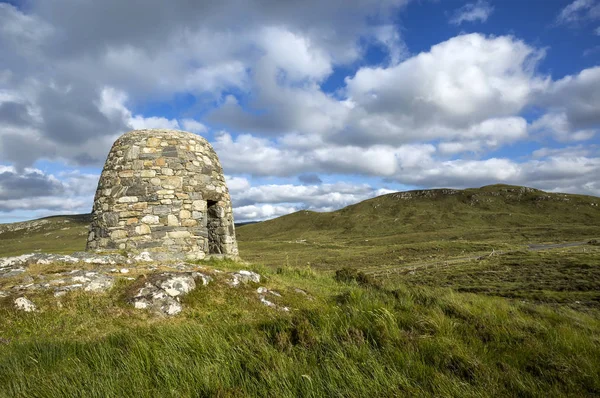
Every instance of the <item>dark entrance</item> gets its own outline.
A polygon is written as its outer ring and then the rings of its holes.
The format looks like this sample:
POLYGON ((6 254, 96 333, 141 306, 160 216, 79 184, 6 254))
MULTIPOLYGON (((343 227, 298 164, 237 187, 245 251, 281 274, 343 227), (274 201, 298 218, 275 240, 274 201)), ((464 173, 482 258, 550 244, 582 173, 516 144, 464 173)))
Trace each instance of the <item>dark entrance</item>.
POLYGON ((222 254, 222 248, 221 243, 220 236, 218 232, 221 226, 221 208, 217 205, 217 201, 207 200, 207 219, 208 241, 208 254, 222 254))

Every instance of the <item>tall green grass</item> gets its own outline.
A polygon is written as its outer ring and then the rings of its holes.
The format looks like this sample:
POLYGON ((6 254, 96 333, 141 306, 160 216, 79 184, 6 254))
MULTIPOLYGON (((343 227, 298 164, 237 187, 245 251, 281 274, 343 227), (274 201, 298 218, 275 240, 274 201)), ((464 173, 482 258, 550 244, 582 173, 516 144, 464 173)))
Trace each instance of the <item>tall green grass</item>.
POLYGON ((60 308, 48 299, 41 312, 32 314, 17 313, 5 304, 0 312, 0 397, 144 397, 261 396, 276 397, 455 396, 592 396, 600 394, 600 322, 597 316, 562 308, 555 308, 434 288, 399 286, 391 288, 349 271, 336 279, 321 273, 287 267, 266 275, 266 285, 281 292, 293 310, 289 313, 275 311, 258 304, 253 287, 231 289, 217 283, 196 290, 185 299, 185 311, 178 317, 162 320, 129 308, 119 296, 128 287, 121 283, 111 295, 72 294, 64 299, 60 308), (291 287, 305 288, 310 297, 292 293, 291 287))

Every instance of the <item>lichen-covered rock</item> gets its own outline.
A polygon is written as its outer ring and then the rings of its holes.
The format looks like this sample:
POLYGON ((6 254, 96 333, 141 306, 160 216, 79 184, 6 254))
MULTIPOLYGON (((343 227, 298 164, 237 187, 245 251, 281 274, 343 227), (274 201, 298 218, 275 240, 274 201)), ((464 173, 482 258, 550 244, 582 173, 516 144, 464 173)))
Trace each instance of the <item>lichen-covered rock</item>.
MULTIPOLYGON (((79 263, 83 264, 104 265, 131 264, 137 261, 135 258, 130 259, 119 254, 98 254, 87 252, 77 252, 70 255, 43 253, 32 253, 19 256, 0 258, 0 277, 7 277, 16 275, 25 271, 26 267, 32 264, 46 265, 59 263, 70 264, 75 264, 79 263)), ((140 262, 145 260, 141 259, 140 262)))
POLYGON ((201 259, 209 255, 237 257, 238 252, 231 203, 223 172, 216 154, 208 142, 203 138, 191 133, 172 130, 157 129, 131 131, 120 137, 114 144, 109 154, 101 176, 95 198, 87 246, 87 250, 126 250, 137 253, 144 251, 167 254, 161 259, 152 254, 152 259, 160 261, 170 259, 201 259))
POLYGON ((140 309, 149 309, 156 313, 167 315, 175 315, 182 311, 182 307, 179 301, 180 297, 190 292, 196 288, 195 278, 201 278, 204 285, 208 284, 210 278, 207 276, 198 272, 192 273, 165 273, 152 276, 141 288, 137 290, 131 300, 135 308, 140 309))
POLYGON ((114 278, 106 275, 97 275, 93 277, 85 287, 84 290, 88 292, 104 292, 112 288, 114 284, 114 278))
POLYGON ((160 283, 160 287, 171 297, 177 297, 188 293, 192 290, 196 288, 196 285, 193 277, 188 275, 183 275, 181 276, 173 276, 167 279, 160 283))
POLYGON ((14 300, 14 302, 15 308, 22 311, 27 312, 33 312, 37 310, 37 308, 33 302, 32 302, 28 299, 24 297, 20 297, 14 300))
MULTIPOLYGON (((22 296, 47 292, 53 293, 56 298, 57 305, 61 305, 60 297, 74 291, 80 291, 88 293, 108 293, 117 280, 138 280, 131 285, 127 301, 137 309, 146 309, 156 314, 171 316, 182 312, 181 297, 196 289, 198 285, 207 285, 216 279, 216 289, 228 289, 232 292, 242 285, 256 286, 263 279, 260 274, 246 270, 228 272, 188 262, 148 262, 145 254, 126 257, 117 255, 89 257, 91 253, 76 253, 70 256, 37 253, 8 259, 0 259, 0 264, 5 264, 0 271, 0 276, 19 270, 12 279, 0 278, 0 297, 19 297, 14 303, 16 307, 25 311, 32 311, 36 306, 22 296), (45 267, 36 267, 34 274, 27 268, 32 264, 45 264, 51 258, 55 261, 67 263, 70 270, 56 271, 56 267, 49 267, 47 273, 41 272, 45 267), (130 268, 119 268, 111 266, 116 262, 125 262, 136 265, 130 268)), ((262 287, 258 287, 255 294, 251 289, 243 289, 243 293, 252 295, 265 305, 276 310, 289 311, 281 302, 282 296, 279 292, 262 287)))
POLYGON ((228 283, 231 286, 237 286, 241 284, 246 284, 249 282, 260 283, 261 278, 260 274, 251 271, 243 270, 231 274, 231 278, 228 283))

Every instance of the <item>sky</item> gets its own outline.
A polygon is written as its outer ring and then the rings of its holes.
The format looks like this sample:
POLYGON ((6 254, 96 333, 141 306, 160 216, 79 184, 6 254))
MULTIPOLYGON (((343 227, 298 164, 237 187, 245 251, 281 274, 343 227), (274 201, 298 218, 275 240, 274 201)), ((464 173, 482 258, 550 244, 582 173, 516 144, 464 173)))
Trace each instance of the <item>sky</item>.
POLYGON ((325 1, 237 0, 213 2, 146 0, 26 0, 0 2, 0 223, 32 219, 50 215, 88 213, 106 156, 115 138, 129 130, 143 128, 170 128, 190 131, 206 138, 218 153, 230 188, 236 222, 267 219, 300 210, 329 211, 389 192, 438 187, 465 188, 498 183, 524 185, 549 191, 600 195, 600 0, 333 0, 325 1))

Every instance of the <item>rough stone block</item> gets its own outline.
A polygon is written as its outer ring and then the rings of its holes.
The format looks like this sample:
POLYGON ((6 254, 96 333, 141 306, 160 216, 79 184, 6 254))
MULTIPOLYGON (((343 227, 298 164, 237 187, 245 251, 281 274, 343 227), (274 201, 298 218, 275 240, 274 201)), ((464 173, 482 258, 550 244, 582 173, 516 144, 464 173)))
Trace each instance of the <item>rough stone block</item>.
POLYGON ((119 203, 133 203, 138 202, 138 198, 134 196, 123 196, 122 198, 121 196, 118 200, 119 203))
POLYGON ((156 171, 152 170, 143 170, 140 172, 140 176, 143 178, 151 178, 155 177, 156 173, 156 171))
POLYGON ((179 221, 177 217, 175 215, 169 214, 167 217, 167 225, 170 226, 179 226, 179 221))
POLYGON ((110 238, 114 240, 126 238, 128 235, 126 231, 124 230, 114 230, 110 232, 110 238))
POLYGON ((151 232, 151 230, 149 226, 145 224, 142 224, 135 227, 135 232, 139 235, 143 235, 150 234, 151 232))
POLYGON ((147 215, 142 218, 142 223, 151 224, 158 224, 159 222, 159 217, 155 215, 147 215))
POLYGON ((192 203, 192 209, 196 211, 206 211, 207 209, 207 202, 203 200, 194 200, 192 203))

